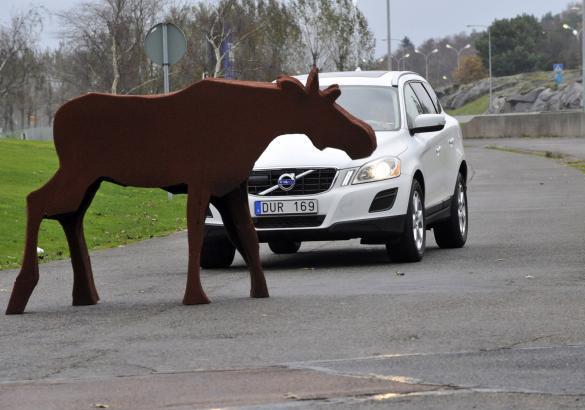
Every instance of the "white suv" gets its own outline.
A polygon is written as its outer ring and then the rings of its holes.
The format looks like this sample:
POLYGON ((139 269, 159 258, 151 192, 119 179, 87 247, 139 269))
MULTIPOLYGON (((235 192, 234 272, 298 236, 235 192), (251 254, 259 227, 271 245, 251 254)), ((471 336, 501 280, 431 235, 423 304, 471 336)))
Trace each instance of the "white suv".
MULTIPOLYGON (((270 249, 277 254, 296 253, 303 241, 342 240, 361 238, 361 244, 385 244, 392 261, 403 262, 421 261, 425 250, 426 230, 433 229, 437 244, 443 248, 462 247, 466 241, 468 229, 468 216, 466 191, 467 169, 459 124, 455 119, 444 113, 433 89, 423 77, 411 72, 359 71, 355 72, 321 73, 319 77, 321 88, 338 83, 342 92, 337 103, 354 115, 368 123, 376 131, 377 149, 366 159, 352 160, 342 151, 335 149, 318 150, 305 135, 283 135, 273 141, 258 160, 249 179, 249 205, 260 242, 268 242, 270 249)), ((211 205, 206 218, 206 233, 201 258, 201 266, 205 268, 227 267, 232 263, 235 251, 224 230, 219 212, 211 205)), ((298 76, 301 82, 306 82, 307 76, 298 76)))

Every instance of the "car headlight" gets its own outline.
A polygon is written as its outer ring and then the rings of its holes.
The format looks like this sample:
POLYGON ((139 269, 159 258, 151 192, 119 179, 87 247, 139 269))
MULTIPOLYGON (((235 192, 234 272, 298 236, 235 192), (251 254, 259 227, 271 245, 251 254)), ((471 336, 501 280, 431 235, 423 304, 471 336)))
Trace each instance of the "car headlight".
POLYGON ((366 164, 359 169, 352 183, 357 184, 377 181, 399 177, 401 173, 401 164, 399 159, 394 157, 389 157, 387 158, 379 159, 366 164))

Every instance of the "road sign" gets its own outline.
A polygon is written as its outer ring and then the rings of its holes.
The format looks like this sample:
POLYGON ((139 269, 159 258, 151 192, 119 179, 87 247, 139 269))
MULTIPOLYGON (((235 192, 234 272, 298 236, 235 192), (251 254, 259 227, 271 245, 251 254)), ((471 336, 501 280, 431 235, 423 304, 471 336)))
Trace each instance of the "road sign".
POLYGON ((559 85, 563 82, 564 64, 553 64, 553 70, 555 74, 555 81, 557 85, 559 85))
POLYGON ((152 27, 147 34, 144 43, 145 51, 150 60, 159 65, 174 64, 178 62, 184 54, 186 50, 187 44, 185 36, 181 29, 172 23, 159 23, 152 27), (165 60, 165 47, 167 56, 165 60))
MULTIPOLYGON (((186 51, 187 43, 185 35, 179 27, 171 23, 158 23, 149 30, 144 41, 144 47, 148 58, 156 64, 162 65, 163 69, 164 87, 164 93, 169 93, 170 89, 169 66, 179 61, 186 51)), ((172 193, 168 194, 169 199, 172 199, 172 193)))

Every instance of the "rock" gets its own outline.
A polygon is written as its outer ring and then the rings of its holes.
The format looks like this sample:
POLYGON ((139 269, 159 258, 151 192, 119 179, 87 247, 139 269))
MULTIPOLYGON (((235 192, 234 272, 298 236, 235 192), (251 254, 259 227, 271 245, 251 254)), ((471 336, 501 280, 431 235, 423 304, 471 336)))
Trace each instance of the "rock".
POLYGON ((531 91, 526 94, 520 95, 515 95, 510 97, 509 96, 507 100, 512 103, 528 103, 532 104, 536 101, 538 97, 545 89, 544 87, 540 87, 531 91))
POLYGON ((454 109, 459 108, 466 104, 479 98, 484 95, 489 93, 489 80, 485 79, 477 82, 469 88, 466 87, 455 96, 450 103, 450 104, 454 109))
POLYGON ((581 106, 582 90, 582 84, 577 83, 573 83, 568 86, 563 92, 560 99, 562 109, 577 109, 581 106))
MULTIPOLYGON (((493 79, 493 99, 491 112, 495 113, 536 112, 556 111, 580 108, 582 95, 581 70, 565 70, 565 82, 559 86, 554 85, 554 74, 550 72, 538 72, 521 74, 493 79)), ((489 79, 485 78, 474 83, 445 87, 438 93, 444 107, 449 110, 457 109, 489 93, 489 79)))

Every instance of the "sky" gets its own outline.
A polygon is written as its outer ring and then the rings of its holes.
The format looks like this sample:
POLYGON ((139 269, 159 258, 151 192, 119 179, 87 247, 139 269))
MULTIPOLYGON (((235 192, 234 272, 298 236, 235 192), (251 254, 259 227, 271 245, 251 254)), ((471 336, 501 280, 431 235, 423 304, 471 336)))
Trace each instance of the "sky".
MULTIPOLYGON (((434 38, 471 30, 466 28, 466 24, 477 24, 488 25, 495 19, 512 17, 524 13, 532 14, 539 18, 548 12, 558 13, 566 8, 569 3, 575 3, 569 0, 391 0, 392 38, 402 38, 407 35, 417 46, 429 38, 434 38)), ((367 18, 376 38, 376 57, 385 55, 387 45, 381 40, 386 38, 386 0, 357 0, 357 4, 367 18)), ((52 12, 62 11, 78 4, 83 0, 0 0, 0 24, 6 24, 12 13, 25 9, 32 5, 42 6, 52 12)), ((58 19, 48 16, 45 22, 45 28, 42 34, 41 46, 54 48, 58 45, 58 19)), ((393 49, 399 44, 394 42, 393 49)))

